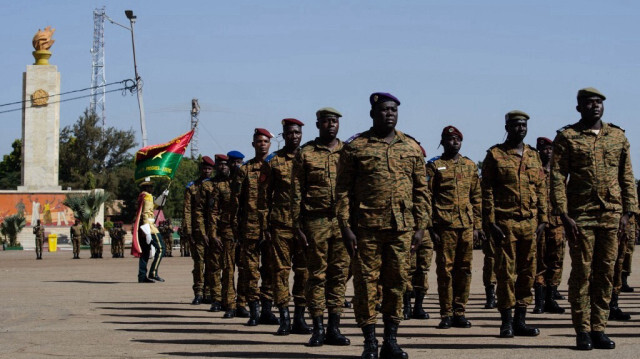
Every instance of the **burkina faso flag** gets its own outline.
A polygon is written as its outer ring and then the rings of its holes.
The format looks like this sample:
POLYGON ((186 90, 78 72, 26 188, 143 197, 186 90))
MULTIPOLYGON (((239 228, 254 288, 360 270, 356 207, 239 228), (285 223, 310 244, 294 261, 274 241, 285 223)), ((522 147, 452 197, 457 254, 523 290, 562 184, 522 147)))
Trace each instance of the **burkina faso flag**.
POLYGON ((192 130, 164 144, 148 146, 141 149, 136 152, 135 161, 136 168, 135 173, 135 180, 138 181, 148 177, 164 177, 173 178, 188 145, 192 138, 194 131, 192 130))

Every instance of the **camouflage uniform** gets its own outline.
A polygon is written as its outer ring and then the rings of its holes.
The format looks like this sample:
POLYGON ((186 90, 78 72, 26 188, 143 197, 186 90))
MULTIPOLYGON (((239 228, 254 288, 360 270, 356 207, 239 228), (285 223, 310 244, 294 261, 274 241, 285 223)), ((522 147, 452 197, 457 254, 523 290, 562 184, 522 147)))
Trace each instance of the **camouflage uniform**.
POLYGON ((636 224, 635 216, 629 218, 629 224, 624 237, 620 239, 618 246, 617 256, 614 268, 613 285, 613 294, 618 295, 620 294, 622 286, 622 276, 624 272, 624 264, 626 258, 628 254, 628 248, 633 246, 634 240, 635 240, 636 224))
POLYGON ((502 231, 506 237, 496 244, 496 259, 498 263, 496 268, 498 309, 505 310, 512 308, 524 309, 531 303, 533 282, 536 268, 536 242, 535 233, 538 223, 547 223, 547 202, 542 165, 537 151, 530 146, 525 145, 521 156, 516 149, 512 149, 501 143, 489 149, 483 163, 482 176, 483 208, 483 223, 495 223, 502 231))
POLYGON ((165 242, 166 254, 167 257, 172 257, 173 237, 174 230, 172 229, 171 224, 170 222, 166 221, 164 221, 162 225, 161 225, 159 229, 163 238, 165 242))
POLYGON ((98 258, 102 258, 104 243, 103 244, 103 239, 105 235, 105 230, 101 227, 97 227, 92 228, 90 232, 90 235, 94 244, 94 253, 97 259, 98 258))
POLYGON ((70 236, 73 248, 74 259, 75 258, 79 258, 80 249, 81 241, 83 234, 83 229, 81 224, 77 224, 79 225, 75 225, 70 228, 70 236))
POLYGON ((37 258, 37 259, 41 259, 42 257, 43 244, 45 239, 44 227, 41 225, 36 225, 33 229, 33 233, 35 236, 35 242, 36 246, 35 247, 37 258))
POLYGON ((440 245, 436 247, 436 258, 441 317, 463 316, 468 299, 471 280, 471 271, 473 248, 473 230, 482 230, 482 197, 478 174, 478 169, 475 163, 466 157, 461 156, 457 159, 445 160, 441 158, 434 158, 427 163, 427 175, 432 200, 431 205, 433 212, 432 218, 434 231, 440 236, 440 245))
POLYGON ((572 320, 576 332, 604 332, 606 326, 612 290, 614 265, 618 249, 617 233, 622 213, 637 213, 637 203, 630 157, 630 147, 623 130, 616 126, 603 122, 598 135, 579 122, 559 130, 554 142, 551 179, 551 201, 555 215, 567 214, 577 223, 578 235, 575 240, 569 238, 569 246, 572 268, 569 280, 569 300, 571 304, 572 320))
POLYGON ((271 242, 273 253, 273 292, 275 305, 279 307, 286 306, 290 300, 289 285, 289 274, 293 268, 294 274, 294 281, 292 292, 295 306, 305 306, 306 302, 304 290, 308 277, 306 263, 305 249, 300 246, 294 234, 291 206, 292 202, 291 196, 292 190, 292 170, 295 154, 287 152, 284 148, 279 150, 269 157, 268 162, 271 169, 271 174, 268 192, 270 203, 269 228, 271 232, 271 242))
POLYGON ((353 261, 354 286, 355 290, 354 311, 359 328, 377 322, 377 314, 375 307, 376 285, 379 276, 383 286, 383 294, 381 312, 393 323, 399 323, 402 318, 402 302, 407 280, 406 260, 414 231, 429 228, 428 210, 429 206, 425 164, 420 146, 415 140, 396 130, 395 135, 390 143, 378 137, 371 128, 346 144, 339 162, 336 188, 338 221, 341 228, 352 227, 357 237, 357 251, 353 261), (384 271, 379 272, 384 264, 384 271))
POLYGON ((486 240, 482 244, 482 251, 484 256, 483 263, 483 284, 485 288, 489 288, 495 286, 496 282, 496 273, 497 265, 496 267, 495 248, 495 243, 491 235, 490 230, 483 224, 486 240))
POLYGON ((219 258, 221 271, 222 303, 223 307, 228 310, 236 308, 236 292, 234 286, 234 278, 236 258, 235 259, 236 248, 236 244, 231 226, 231 219, 232 197, 230 179, 215 178, 213 182, 214 186, 212 216, 212 235, 220 239, 222 243, 223 247, 219 258))
POLYGON ((326 306, 329 313, 342 313, 350 260, 341 237, 337 219, 335 215, 337 168, 344 144, 339 140, 333 149, 321 144, 320 140, 316 138, 302 146, 294 162, 292 172, 293 181, 292 212, 294 225, 300 226, 307 238, 308 246, 306 250, 308 277, 306 288, 306 302, 312 317, 322 316, 326 306))
POLYGON ((181 256, 185 257, 186 256, 191 256, 190 251, 190 245, 187 233, 186 232, 186 227, 184 221, 183 222, 178 230, 178 232, 180 239, 180 250, 181 256))

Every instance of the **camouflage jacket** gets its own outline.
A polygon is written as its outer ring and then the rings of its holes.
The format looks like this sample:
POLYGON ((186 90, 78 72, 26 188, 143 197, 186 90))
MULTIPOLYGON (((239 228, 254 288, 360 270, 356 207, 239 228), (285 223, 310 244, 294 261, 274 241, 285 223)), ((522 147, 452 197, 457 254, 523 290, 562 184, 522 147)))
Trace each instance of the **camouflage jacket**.
POLYGON ((256 240, 261 238, 263 232, 266 228, 268 208, 267 207, 267 188, 271 175, 271 171, 267 162, 253 158, 239 168, 231 182, 232 198, 233 203, 231 220, 232 226, 238 229, 238 234, 244 237, 238 239, 252 239, 256 240))
POLYGON ((291 198, 292 168, 295 155, 286 151, 285 149, 280 149, 267 159, 271 172, 270 180, 268 186, 267 193, 267 197, 269 201, 269 223, 290 228, 294 226, 291 213, 291 198))
POLYGON ((547 223, 547 199, 544 187, 544 174, 538 152, 529 145, 525 145, 522 156, 515 149, 507 148, 505 144, 498 144, 489 149, 483 163, 481 186, 483 195, 483 219, 487 224, 495 223, 496 219, 507 219, 511 218, 522 219, 537 217, 539 223, 547 223))
POLYGON ((336 187, 336 210, 340 228, 355 226, 376 229, 389 229, 401 231, 410 231, 430 227, 429 211, 430 203, 427 185, 424 156, 418 143, 412 138, 397 130, 393 139, 390 143, 379 137, 371 129, 362 133, 350 142, 346 143, 340 157, 336 187))
POLYGON ((617 228, 619 215, 624 212, 637 212, 636 190, 631 165, 629 143, 622 129, 614 125, 603 122, 598 135, 579 122, 559 130, 554 142, 551 177, 551 198, 554 214, 559 215, 566 213, 575 220, 585 224, 602 226, 606 228, 617 228))
POLYGON ((336 146, 332 149, 320 143, 319 138, 308 142, 302 146, 293 163, 292 175, 293 179, 292 190, 292 210, 293 222, 295 226, 301 226, 301 221, 306 215, 321 214, 335 216, 337 169, 343 146, 343 142, 338 139, 336 146))
POLYGON ((218 177, 213 180, 214 188, 212 210, 211 212, 212 232, 217 235, 219 228, 228 227, 231 225, 231 210, 234 205, 232 199, 231 183, 229 179, 218 177))
POLYGON ((208 234, 207 229, 210 229, 210 223, 207 216, 210 212, 211 195, 213 190, 213 186, 210 179, 192 181, 188 184, 185 191, 183 210, 184 215, 183 222, 185 229, 186 235, 191 236, 195 233, 208 234))
POLYGON ((545 188, 548 200, 547 205, 549 225, 552 227, 556 227, 562 225, 562 222, 559 216, 552 214, 552 209, 550 191, 551 171, 545 167, 543 167, 545 178, 545 188))
POLYGON ((71 239, 72 239, 76 238, 81 239, 83 234, 83 230, 82 225, 75 225, 71 227, 70 228, 70 235, 71 239))
POLYGON ((33 234, 37 236, 35 237, 39 239, 44 239, 45 234, 44 232, 44 228, 41 224, 40 226, 37 226, 33 227, 33 234))
POLYGON ((432 217, 433 225, 451 228, 472 228, 476 230, 482 230, 482 195, 480 186, 477 166, 473 161, 466 157, 461 156, 457 159, 444 160, 438 156, 427 163, 427 176, 431 197, 432 217))

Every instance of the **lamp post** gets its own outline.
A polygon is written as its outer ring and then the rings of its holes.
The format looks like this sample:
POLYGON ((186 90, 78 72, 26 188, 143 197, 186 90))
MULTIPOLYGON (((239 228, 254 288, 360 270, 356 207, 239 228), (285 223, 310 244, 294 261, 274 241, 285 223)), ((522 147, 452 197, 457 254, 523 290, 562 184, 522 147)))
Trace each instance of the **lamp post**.
POLYGON ((126 27, 126 26, 116 22, 110 18, 105 14, 105 17, 112 23, 128 30, 131 32, 133 55, 134 66, 134 70, 136 82, 137 98, 139 107, 142 142, 143 147, 147 147, 147 138, 145 117, 142 93, 142 83, 141 78, 138 73, 137 67, 135 47, 134 32, 134 24, 137 18, 138 17, 134 15, 132 10, 125 10, 125 15, 130 21, 130 27, 126 27))

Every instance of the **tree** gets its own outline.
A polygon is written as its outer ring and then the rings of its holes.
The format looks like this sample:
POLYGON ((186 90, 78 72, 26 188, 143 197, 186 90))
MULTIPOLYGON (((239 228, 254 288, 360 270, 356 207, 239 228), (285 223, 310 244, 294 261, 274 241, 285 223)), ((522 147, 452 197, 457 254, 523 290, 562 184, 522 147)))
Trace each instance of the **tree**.
MULTIPOLYGON (((102 191, 93 190, 89 193, 80 195, 74 194, 67 194, 63 204, 72 210, 75 218, 81 222, 85 235, 89 232, 91 224, 94 223, 96 217, 102 205, 108 201, 110 197, 109 194, 102 191)), ((81 241, 85 242, 84 237, 81 241)))
POLYGON ((9 237, 9 246, 14 247, 18 246, 21 244, 17 241, 17 237, 21 230, 25 227, 26 223, 25 219, 22 215, 19 214, 6 217, 0 225, 0 232, 5 238, 9 237))
POLYGON ((3 160, 0 163, 0 189, 16 189, 21 183, 21 169, 22 143, 20 139, 16 139, 12 144, 13 149, 11 153, 3 156, 3 160))

